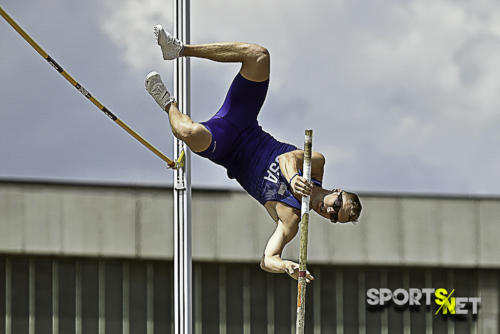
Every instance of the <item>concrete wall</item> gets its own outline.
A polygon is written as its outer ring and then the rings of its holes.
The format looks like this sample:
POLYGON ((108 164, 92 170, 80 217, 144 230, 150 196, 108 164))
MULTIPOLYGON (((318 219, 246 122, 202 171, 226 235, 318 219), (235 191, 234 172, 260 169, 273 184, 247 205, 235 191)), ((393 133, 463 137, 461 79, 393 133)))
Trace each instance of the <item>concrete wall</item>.
MULTIPOLYGON (((1 181, 0 186, 0 253, 17 253, 153 258, 172 258, 172 194, 171 189, 152 187, 116 186, 1 181)), ((310 263, 329 264, 409 265, 500 268, 500 244, 497 240, 500 233, 500 198, 478 198, 366 195, 360 196, 364 207, 360 225, 332 224, 313 213, 310 226, 309 259, 310 263)), ((274 224, 262 206, 243 192, 226 191, 193 190, 193 257, 198 260, 215 261, 259 261, 266 242, 274 228, 274 224)), ((285 257, 292 258, 298 257, 298 237, 286 248, 285 257)))

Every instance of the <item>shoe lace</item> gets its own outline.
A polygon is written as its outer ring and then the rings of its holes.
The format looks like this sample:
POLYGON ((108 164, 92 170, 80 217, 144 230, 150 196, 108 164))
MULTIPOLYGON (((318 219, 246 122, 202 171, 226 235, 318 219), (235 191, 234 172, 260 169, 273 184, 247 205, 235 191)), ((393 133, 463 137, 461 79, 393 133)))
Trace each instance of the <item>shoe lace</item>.
POLYGON ((175 37, 171 35, 167 35, 167 43, 170 43, 178 47, 182 47, 183 45, 182 41, 181 41, 175 37))
POLYGON ((157 99, 159 99, 163 97, 164 96, 165 90, 162 84, 161 83, 158 83, 154 84, 151 90, 151 95, 152 95, 157 99))
POLYGON ((183 45, 183 43, 179 40, 176 38, 173 39, 173 44, 174 44, 178 47, 182 47, 183 45))

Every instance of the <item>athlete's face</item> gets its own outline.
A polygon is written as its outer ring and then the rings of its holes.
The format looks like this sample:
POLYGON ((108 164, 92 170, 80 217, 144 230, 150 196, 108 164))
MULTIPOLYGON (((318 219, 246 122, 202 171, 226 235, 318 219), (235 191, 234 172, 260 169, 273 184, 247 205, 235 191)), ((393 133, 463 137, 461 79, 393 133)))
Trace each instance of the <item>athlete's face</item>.
POLYGON ((336 189, 331 193, 325 196, 322 202, 320 202, 318 207, 316 210, 320 215, 334 222, 338 222, 343 223, 349 222, 349 214, 345 207, 342 194, 344 192, 340 189, 336 189))

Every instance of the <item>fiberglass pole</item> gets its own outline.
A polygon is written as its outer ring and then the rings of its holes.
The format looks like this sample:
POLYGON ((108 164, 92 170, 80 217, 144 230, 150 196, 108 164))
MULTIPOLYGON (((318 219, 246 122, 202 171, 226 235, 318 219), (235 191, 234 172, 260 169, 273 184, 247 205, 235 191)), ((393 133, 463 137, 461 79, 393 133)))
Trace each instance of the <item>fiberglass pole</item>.
POLYGON ((176 168, 176 163, 167 157, 155 147, 142 137, 125 123, 114 114, 99 101, 67 72, 43 49, 15 22, 13 18, 6 13, 0 5, 0 16, 4 18, 9 25, 41 56, 74 87, 83 95, 88 99, 99 109, 113 121, 157 156, 168 164, 169 168, 176 168))
MULTIPOLYGON (((310 196, 303 196, 301 206, 300 238, 299 272, 298 284, 297 305, 296 334, 304 334, 305 314, 306 290, 307 254, 308 233, 309 213, 309 208, 310 196)), ((312 130, 305 130, 304 154, 303 171, 303 175, 310 183, 311 179, 311 162, 312 140, 312 130)))
MULTIPOLYGON (((174 328, 174 334, 192 334, 192 266, 191 243, 191 191, 190 168, 190 153, 186 144, 174 137, 174 160, 176 161, 183 151, 185 152, 184 166, 174 170, 173 188, 174 192, 174 328)), ((174 95, 177 99, 179 110, 190 116, 190 67, 189 58, 181 57, 174 62, 174 95)), ((189 20, 190 15, 189 0, 174 0, 174 36, 186 44, 190 43, 189 20)))

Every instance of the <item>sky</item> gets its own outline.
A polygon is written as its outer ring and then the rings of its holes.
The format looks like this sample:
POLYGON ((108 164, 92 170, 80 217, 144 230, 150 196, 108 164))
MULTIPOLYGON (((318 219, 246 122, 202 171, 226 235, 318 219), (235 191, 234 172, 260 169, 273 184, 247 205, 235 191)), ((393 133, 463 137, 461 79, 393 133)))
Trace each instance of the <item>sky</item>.
MULTIPOLYGON (((265 46, 271 53, 271 77, 269 91, 259 119, 262 126, 280 140, 302 147, 305 128, 314 129, 313 149, 326 155, 324 185, 365 192, 500 195, 500 156, 498 150, 500 139, 500 1, 425 0, 421 1, 381 0, 372 1, 318 0, 259 0, 245 1, 191 1, 191 43, 226 41, 252 42, 265 46)), ((105 116, 49 66, 7 23, 0 19, 0 178, 169 185, 173 173, 156 157, 105 116)), ((117 116, 171 158, 173 141, 166 114, 162 112, 144 89, 144 78, 150 70, 157 70, 172 89, 172 62, 163 61, 160 51, 153 38, 152 27, 159 23, 172 29, 172 2, 165 0, 90 0, 82 2, 58 0, 4 0, 1 6, 69 73, 117 116)), ((229 85, 240 65, 216 63, 201 59, 191 59, 192 118, 196 121, 208 120, 221 105, 229 85)), ((227 179, 224 168, 192 155, 192 182, 194 187, 239 189, 237 181, 227 179)))

